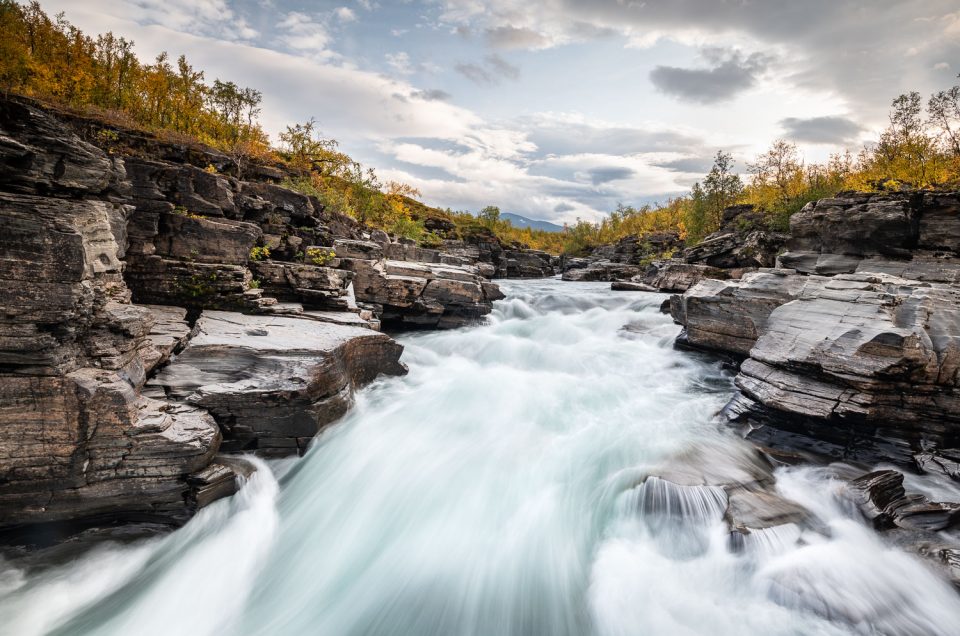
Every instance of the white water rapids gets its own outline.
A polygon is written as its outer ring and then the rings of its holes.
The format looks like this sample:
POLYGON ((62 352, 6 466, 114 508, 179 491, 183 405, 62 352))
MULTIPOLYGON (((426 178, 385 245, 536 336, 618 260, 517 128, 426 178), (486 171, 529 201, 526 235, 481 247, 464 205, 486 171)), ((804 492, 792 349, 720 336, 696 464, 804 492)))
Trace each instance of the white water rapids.
POLYGON ((34 572, 8 567, 0 573, 0 633, 28 636, 36 634, 435 636, 934 634, 960 634, 960 597, 920 559, 885 545, 833 495, 838 486, 814 467, 778 471, 778 492, 814 512, 822 527, 817 532, 791 525, 752 535, 743 552, 731 551, 722 517, 723 493, 708 489, 668 511, 643 502, 658 501, 657 480, 635 488, 649 469, 690 448, 712 445, 734 453, 746 443, 718 429, 712 417, 730 395, 733 386, 717 365, 671 348, 678 328, 658 310, 662 295, 609 292, 609 285, 550 281, 504 282, 507 298, 482 327, 402 336, 409 376, 381 380, 361 392, 350 415, 321 435, 305 459, 264 465, 236 497, 212 504, 176 533, 135 543, 102 545, 70 563, 34 572))

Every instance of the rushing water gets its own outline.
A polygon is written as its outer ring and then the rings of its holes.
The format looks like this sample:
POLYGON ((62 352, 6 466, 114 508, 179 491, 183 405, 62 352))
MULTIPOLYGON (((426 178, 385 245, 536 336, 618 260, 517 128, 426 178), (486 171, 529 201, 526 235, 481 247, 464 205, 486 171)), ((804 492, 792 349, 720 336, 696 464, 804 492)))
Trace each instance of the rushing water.
POLYGON ((721 488, 678 489, 647 475, 670 458, 707 446, 736 457, 746 444, 717 429, 712 417, 730 394, 731 382, 717 365, 671 348, 677 329, 658 309, 662 296, 609 292, 607 285, 538 281, 505 283, 507 295, 485 326, 402 337, 409 376, 382 380, 362 392, 352 413, 318 439, 306 459, 263 465, 238 495, 209 506, 177 533, 128 545, 105 544, 69 564, 30 573, 9 567, 0 574, 0 632, 12 634, 282 634, 444 636, 699 634, 955 634, 960 632, 960 603, 956 594, 920 560, 886 546, 832 495, 838 486, 816 468, 778 472, 779 493, 808 508, 819 522, 817 530, 790 525, 750 535, 744 551, 731 551, 722 517, 725 500, 721 488))

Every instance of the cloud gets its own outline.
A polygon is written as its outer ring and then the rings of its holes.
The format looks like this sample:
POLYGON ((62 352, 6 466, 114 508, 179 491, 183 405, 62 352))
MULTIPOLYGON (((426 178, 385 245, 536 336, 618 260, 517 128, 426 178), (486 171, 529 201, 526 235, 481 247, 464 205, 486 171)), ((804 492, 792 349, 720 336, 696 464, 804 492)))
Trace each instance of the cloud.
POLYGON ((519 123, 528 133, 530 139, 545 155, 594 154, 627 155, 652 152, 681 151, 696 152, 704 146, 704 139, 688 131, 672 129, 658 124, 643 124, 628 126, 589 119, 580 114, 558 113, 540 113, 535 116, 522 118, 519 123))
POLYGON ((334 9, 334 15, 340 22, 345 23, 356 21, 357 17, 354 11, 348 7, 342 6, 334 9))
POLYGON ((427 89, 425 90, 418 90, 411 93, 410 97, 426 101, 446 101, 451 98, 451 94, 439 89, 427 89))
POLYGON ((311 55, 317 58, 329 58, 336 57, 335 53, 329 50, 332 39, 325 22, 303 13, 294 11, 284 15, 282 20, 277 23, 277 28, 285 33, 283 41, 291 49, 311 55))
POLYGON ((499 26, 486 31, 486 35, 489 41, 492 45, 500 48, 511 49, 517 48, 526 49, 538 49, 550 47, 551 43, 550 40, 538 32, 531 29, 523 28, 518 28, 511 26, 499 26))
POLYGON ((755 85, 757 81, 757 76, 768 66, 769 60, 764 54, 755 53, 745 57, 737 50, 705 49, 703 53, 707 60, 713 62, 713 66, 706 68, 686 68, 667 66, 658 66, 651 72, 649 77, 654 86, 664 93, 682 100, 705 104, 712 104, 732 99, 755 85))
POLYGON ((712 168, 713 160, 705 151, 702 155, 659 160, 653 162, 656 166, 683 173, 687 173, 706 174, 712 168))
MULTIPOLYGON (((227 0, 132 0, 114 9, 122 17, 134 18, 142 24, 153 24, 179 30, 190 30, 196 33, 233 41, 249 41, 259 37, 259 32, 251 27, 246 18, 233 9, 227 0)), ((73 3, 63 8, 69 12, 68 18, 70 20, 74 7, 82 3, 73 3)), ((43 2, 43 8, 53 15, 60 7, 52 10, 48 2, 43 2)))
POLYGON ((576 209, 576 207, 565 202, 557 204, 554 208, 554 211, 561 214, 572 211, 576 209))
POLYGON ((395 53, 389 53, 385 54, 385 58, 389 66, 390 66, 399 73, 403 75, 408 75, 414 72, 410 59, 409 54, 403 51, 395 53))
MULTIPOLYGON (((777 53, 779 82, 795 89, 819 91, 839 96, 865 120, 883 121, 890 98, 913 89, 926 94, 943 88, 943 71, 934 69, 934 64, 960 58, 960 17, 955 0, 873 0, 867 10, 862 2, 839 0, 765 0, 761 2, 702 0, 556 0, 543 2, 524 0, 441 0, 441 20, 453 28, 462 24, 483 32, 506 28, 522 33, 532 31, 539 37, 512 38, 516 45, 526 39, 528 48, 545 48, 617 34, 635 45, 648 47, 664 39, 689 45, 724 44, 777 53), (908 58, 902 53, 915 46, 919 54, 908 58)), ((661 71, 661 83, 688 97, 717 99, 718 90, 697 91, 688 85, 698 75, 661 71)), ((732 75, 742 86, 750 82, 741 72, 732 75)), ((709 82, 717 77, 708 74, 699 77, 709 82)), ((719 97, 729 96, 720 89, 719 97)))
POLYGON ((780 124, 783 128, 785 137, 793 140, 815 144, 826 144, 839 145, 848 144, 856 140, 860 133, 866 130, 863 126, 846 117, 834 116, 822 116, 804 119, 792 117, 781 120, 780 124))
POLYGON ((585 172, 589 177, 590 182, 594 185, 599 185, 615 181, 629 179, 635 175, 636 171, 630 168, 613 166, 607 167, 599 167, 591 169, 585 172))
POLYGON ((515 80, 519 78, 520 72, 520 68, 511 64, 498 55, 494 54, 486 56, 486 63, 498 76, 508 79, 515 80))
POLYGON ((453 68, 459 73, 476 84, 491 86, 499 84, 503 79, 514 80, 519 79, 520 69, 508 62, 498 55, 492 54, 485 57, 482 64, 472 63, 458 63, 453 68))

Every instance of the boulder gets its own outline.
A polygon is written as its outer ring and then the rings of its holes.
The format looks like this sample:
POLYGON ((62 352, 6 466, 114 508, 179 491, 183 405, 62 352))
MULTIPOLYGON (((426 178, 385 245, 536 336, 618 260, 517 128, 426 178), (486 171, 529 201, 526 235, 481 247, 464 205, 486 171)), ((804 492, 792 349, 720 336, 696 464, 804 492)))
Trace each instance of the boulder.
POLYGON ((635 265, 627 265, 605 261, 589 263, 588 267, 567 269, 562 275, 562 280, 569 281, 593 281, 610 282, 620 280, 628 280, 643 273, 643 268, 635 265))
POLYGON ((679 341, 688 346, 747 357, 765 327, 770 314, 778 307, 800 296, 807 286, 816 287, 822 284, 826 279, 793 275, 787 270, 762 270, 755 273, 748 273, 739 280, 704 279, 682 295, 673 296, 671 300, 671 314, 675 321, 685 327, 679 341))
MULTIPOLYGON (((362 258, 341 258, 341 266, 353 272, 353 284, 357 302, 381 306, 381 319, 386 322, 414 327, 455 328, 478 320, 492 311, 492 302, 503 297, 496 285, 487 282, 475 267, 362 258)), ((355 250, 351 254, 377 255, 377 251, 359 252, 355 250)))
POLYGON ((405 367, 398 361, 403 348, 387 336, 373 330, 293 317, 252 316, 228 312, 204 311, 195 327, 197 334, 171 364, 164 368, 149 384, 162 388, 168 397, 208 410, 221 426, 225 436, 224 449, 232 451, 255 451, 263 455, 278 456, 305 452, 309 442, 319 431, 343 415, 351 403, 353 390, 371 381, 380 374, 395 375, 405 373, 405 367))
POLYGON ((611 291, 631 291, 654 292, 659 292, 657 288, 642 282, 624 281, 615 281, 611 283, 611 291))
POLYGON ((937 532, 955 527, 960 521, 960 504, 949 502, 933 502, 918 494, 907 494, 903 486, 903 474, 894 470, 880 470, 859 477, 846 484, 845 493, 859 508, 864 517, 877 529, 887 529, 895 526, 909 530, 917 530, 937 532))
POLYGON ((0 527, 20 524, 61 521, 94 517, 109 519, 151 518, 166 521, 184 522, 192 512, 185 502, 188 475, 205 467, 217 451, 221 437, 215 422, 206 412, 196 408, 137 396, 135 389, 115 372, 85 367, 62 376, 38 377, 4 375, 0 380, 0 424, 6 433, 0 443, 0 527))
POLYGON ((685 250, 682 258, 687 262, 721 268, 755 268, 775 266, 778 252, 782 249, 787 239, 787 235, 763 230, 755 230, 750 232, 722 231, 710 235, 698 244, 685 250))
POLYGON ((262 237, 262 230, 254 224, 226 219, 215 219, 165 212, 160 215, 157 235, 154 239, 155 253, 165 257, 185 259, 202 263, 221 263, 235 265, 247 265, 251 250, 262 237))
POLYGON ((543 278, 552 276, 556 273, 552 263, 553 257, 549 253, 541 251, 523 249, 525 250, 504 250, 502 261, 503 278, 543 278))
MULTIPOLYGON (((834 454, 909 462, 924 442, 952 446, 960 433, 960 394, 957 389, 960 360, 960 292, 955 287, 922 283, 880 275, 850 274, 805 285, 795 299, 771 311, 735 382, 747 399, 802 429, 817 430, 815 437, 831 441, 839 446, 834 454)), ((751 407, 736 419, 750 420, 751 407)))
POLYGON ((729 272, 720 268, 703 265, 691 264, 676 260, 667 261, 656 261, 649 265, 646 272, 642 276, 634 277, 634 282, 642 282, 662 292, 684 292, 705 278, 722 279, 732 278, 729 272))

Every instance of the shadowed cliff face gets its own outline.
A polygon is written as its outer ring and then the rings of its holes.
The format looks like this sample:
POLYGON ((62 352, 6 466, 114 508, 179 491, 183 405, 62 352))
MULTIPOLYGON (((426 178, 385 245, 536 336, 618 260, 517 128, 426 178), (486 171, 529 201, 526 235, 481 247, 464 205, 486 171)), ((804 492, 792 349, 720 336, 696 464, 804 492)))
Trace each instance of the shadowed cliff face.
MULTIPOLYGON (((0 100, 0 380, 0 529, 16 529, 19 540, 32 541, 23 524, 72 521, 106 523, 120 518, 182 523, 201 505, 235 490, 236 465, 217 456, 225 433, 231 448, 288 453, 347 410, 353 390, 382 373, 399 373, 401 348, 380 332, 372 311, 355 305, 349 271, 294 262, 278 262, 279 286, 302 303, 281 303, 255 286, 249 267, 252 248, 264 241, 263 221, 281 209, 320 243, 332 243, 336 234, 359 236, 358 226, 343 216, 324 214, 305 197, 267 183, 246 183, 200 170, 189 163, 110 155, 77 136, 68 118, 61 119, 27 101, 0 100), (228 320, 251 323, 220 350, 242 350, 262 395, 270 395, 270 382, 304 383, 274 417, 285 425, 251 430, 235 413, 250 408, 268 409, 293 390, 276 384, 273 397, 250 407, 251 392, 222 390, 215 410, 193 394, 211 395, 223 383, 214 377, 168 398, 163 385, 144 383, 177 352, 197 359, 191 337, 216 318, 200 312, 218 307, 269 315, 255 318, 227 312, 228 320), (297 344, 262 346, 281 326, 305 334, 297 344), (296 357, 296 371, 268 360, 296 357), (310 332, 323 333, 324 338, 306 338, 310 332), (323 401, 337 399, 336 409, 323 401)), ((164 373, 182 387, 186 381, 169 368, 164 373)))

